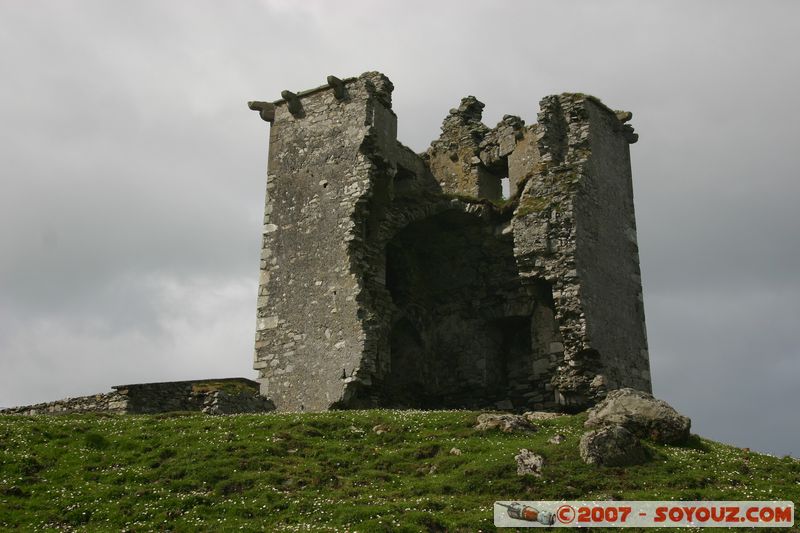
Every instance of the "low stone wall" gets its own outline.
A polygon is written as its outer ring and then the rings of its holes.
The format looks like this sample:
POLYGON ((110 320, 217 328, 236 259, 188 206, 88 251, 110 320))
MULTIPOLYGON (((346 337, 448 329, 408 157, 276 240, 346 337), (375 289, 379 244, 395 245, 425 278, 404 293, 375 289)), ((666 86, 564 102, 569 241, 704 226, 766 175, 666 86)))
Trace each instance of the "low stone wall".
POLYGON ((206 394, 202 411, 209 414, 259 413, 274 410, 275 406, 272 401, 260 395, 257 390, 253 393, 248 392, 230 393, 223 390, 219 390, 206 394))
POLYGON ((68 398, 56 401, 16 407, 0 410, 1 414, 22 414, 26 415, 45 414, 62 414, 88 412, 108 412, 125 413, 127 406, 127 397, 115 391, 108 393, 79 397, 68 398))
POLYGON ((255 413, 275 410, 273 402, 259 394, 259 386, 257 382, 243 378, 223 378, 219 379, 121 385, 113 387, 113 392, 88 396, 72 398, 51 402, 0 410, 4 414, 61 414, 91 412, 125 413, 134 414, 149 414, 180 411, 195 411, 213 414, 255 413))

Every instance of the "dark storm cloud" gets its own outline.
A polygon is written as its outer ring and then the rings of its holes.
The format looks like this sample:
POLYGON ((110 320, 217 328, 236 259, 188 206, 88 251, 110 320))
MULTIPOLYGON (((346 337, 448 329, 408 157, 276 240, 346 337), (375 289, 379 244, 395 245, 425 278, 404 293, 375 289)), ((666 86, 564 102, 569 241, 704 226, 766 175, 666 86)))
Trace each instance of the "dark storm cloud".
POLYGON ((568 90, 596 94, 612 107, 632 110, 641 141, 632 147, 639 238, 655 391, 693 417, 696 430, 703 435, 771 452, 800 454, 800 443, 786 429, 800 424, 789 389, 800 380, 796 329, 800 313, 797 167, 800 112, 794 102, 800 74, 795 27, 800 8, 792 2, 463 2, 389 3, 256 1, 227 4, 211 2, 7 2, 0 5, 0 153, 3 163, 0 203, 0 310, 1 404, 15 404, 101 390, 120 381, 249 374, 268 127, 243 106, 248 99, 275 99, 282 89, 300 90, 321 84, 328 73, 344 77, 377 68, 393 78, 400 141, 420 151, 436 136, 443 116, 464 96, 472 93, 486 103, 485 122, 492 126, 507 112, 533 123, 541 96, 568 90))

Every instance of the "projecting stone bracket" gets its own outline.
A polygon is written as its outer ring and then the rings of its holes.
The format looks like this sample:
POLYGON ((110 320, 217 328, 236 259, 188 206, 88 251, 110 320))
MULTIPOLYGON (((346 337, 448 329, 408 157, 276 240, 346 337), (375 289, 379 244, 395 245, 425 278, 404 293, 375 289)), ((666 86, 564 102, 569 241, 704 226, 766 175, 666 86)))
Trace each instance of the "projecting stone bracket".
POLYGON ((330 74, 327 78, 328 85, 332 88, 334 93, 334 97, 338 100, 342 100, 346 97, 346 93, 343 81, 340 79, 330 74))
POLYGON ((281 91, 281 97, 287 102, 288 109, 291 114, 296 117, 302 114, 302 105, 300 100, 297 94, 287 90, 281 91))
POLYGON ((618 110, 614 111, 615 115, 622 125, 621 130, 626 140, 630 144, 635 144, 638 140, 638 134, 634 133, 634 128, 630 124, 626 124, 632 119, 633 114, 628 111, 624 111, 618 110))
POLYGON ((260 116, 264 121, 272 123, 274 121, 275 113, 275 105, 271 103, 267 102, 257 101, 251 101, 247 103, 250 110, 259 111, 260 116))

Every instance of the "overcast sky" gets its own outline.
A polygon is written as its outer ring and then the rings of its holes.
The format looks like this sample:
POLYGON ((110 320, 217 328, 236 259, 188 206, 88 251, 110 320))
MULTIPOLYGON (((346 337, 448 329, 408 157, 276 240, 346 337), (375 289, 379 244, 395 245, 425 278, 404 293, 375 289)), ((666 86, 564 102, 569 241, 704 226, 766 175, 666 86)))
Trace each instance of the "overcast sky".
POLYGON ((640 141, 632 147, 634 184, 654 392, 693 419, 693 431, 710 438, 779 455, 799 455, 800 313, 799 160, 800 2, 640 2, 517 2, 183 1, 4 1, 0 2, 0 364, 0 405, 9 406, 105 391, 120 383, 227 376, 256 376, 251 370, 268 126, 246 108, 246 100, 277 100, 282 89, 301 90, 321 85, 329 73, 342 78, 378 69, 392 78, 400 141, 420 152, 438 135, 441 120, 463 95, 473 94, 486 103, 484 121, 492 127, 506 113, 534 122, 541 96, 568 91, 592 93, 613 108, 631 110, 640 141))

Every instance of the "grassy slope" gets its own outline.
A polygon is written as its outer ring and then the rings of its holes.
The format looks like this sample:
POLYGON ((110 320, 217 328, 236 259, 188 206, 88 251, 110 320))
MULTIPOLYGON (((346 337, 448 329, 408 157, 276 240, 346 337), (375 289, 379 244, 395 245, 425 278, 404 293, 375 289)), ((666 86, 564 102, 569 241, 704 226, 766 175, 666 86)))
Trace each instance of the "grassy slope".
POLYGON ((472 428, 477 413, 458 411, 350 411, 321 413, 222 416, 186 415, 126 416, 73 415, 57 417, 0 416, 0 528, 42 529, 220 531, 234 530, 305 531, 492 531, 492 501, 500 499, 649 499, 790 500, 800 504, 800 461, 756 454, 696 437, 688 448, 651 446, 654 457, 648 464, 627 469, 590 467, 578 460, 578 444, 584 418, 577 416, 539 422, 540 431, 530 434, 476 433, 472 428), (517 476, 513 457, 523 446, 543 455, 547 462, 543 478, 517 476), (547 439, 559 431, 568 437, 561 445, 547 444, 547 439), (372 426, 386 424, 390 432, 375 435, 372 426), (459 456, 448 454, 454 446, 464 452, 459 456))

